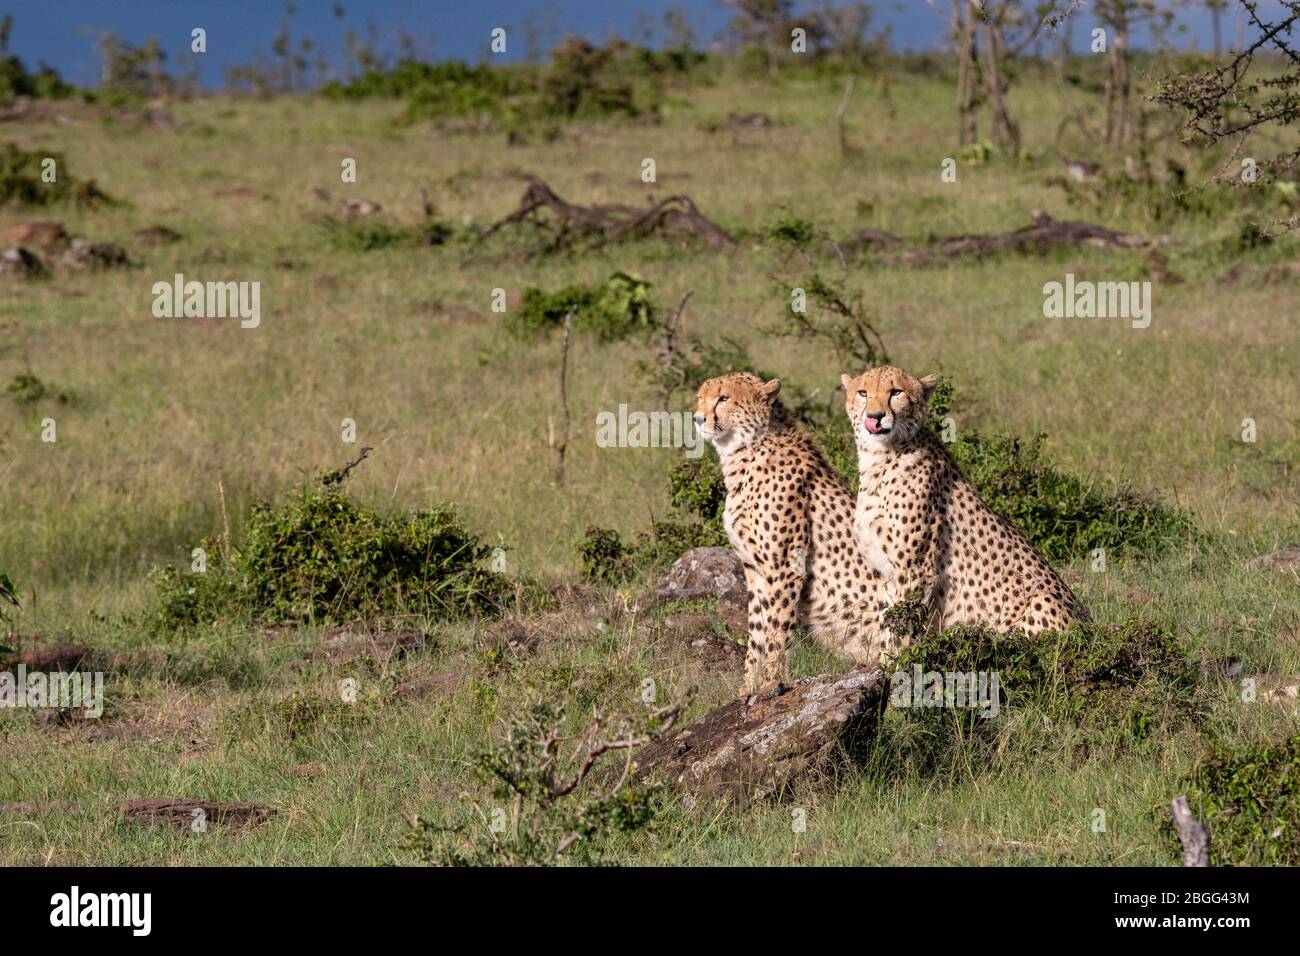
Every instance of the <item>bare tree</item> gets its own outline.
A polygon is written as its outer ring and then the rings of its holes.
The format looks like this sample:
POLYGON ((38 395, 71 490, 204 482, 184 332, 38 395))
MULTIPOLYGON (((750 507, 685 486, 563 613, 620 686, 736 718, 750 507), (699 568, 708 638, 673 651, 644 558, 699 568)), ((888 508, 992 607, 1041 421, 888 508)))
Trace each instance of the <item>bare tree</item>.
POLYGON ((957 86, 958 140, 960 145, 968 145, 976 142, 978 138, 978 114, 979 97, 975 31, 966 0, 950 0, 952 11, 951 19, 958 70, 957 86))
MULTIPOLYGON (((1233 154, 1237 156, 1247 137, 1258 130, 1288 130, 1300 124, 1300 101, 1293 91, 1300 86, 1300 53, 1291 39, 1300 27, 1300 0, 1279 0, 1279 10, 1272 19, 1264 20, 1253 0, 1238 0, 1257 36, 1248 45, 1243 39, 1231 61, 1208 72, 1164 76, 1154 100, 1185 111, 1184 128, 1194 141, 1208 147, 1230 139, 1238 142, 1233 154), (1277 53, 1286 69, 1261 75, 1254 67, 1259 54, 1277 53)), ((1277 175, 1294 171, 1300 159, 1300 147, 1294 147, 1258 164, 1277 175)))
POLYGON ((1158 7, 1154 0, 1094 0, 1094 14, 1107 32, 1107 51, 1108 73, 1105 91, 1106 114, 1105 141, 1110 146, 1125 146, 1132 140, 1134 132, 1132 85, 1129 56, 1130 36, 1135 28, 1144 23, 1158 27, 1172 22, 1173 11, 1158 7))
POLYGON ((728 5, 735 7, 736 13, 731 22, 730 28, 744 46, 759 46, 766 51, 770 76, 778 76, 780 44, 788 42, 793 16, 794 0, 728 0, 728 5))

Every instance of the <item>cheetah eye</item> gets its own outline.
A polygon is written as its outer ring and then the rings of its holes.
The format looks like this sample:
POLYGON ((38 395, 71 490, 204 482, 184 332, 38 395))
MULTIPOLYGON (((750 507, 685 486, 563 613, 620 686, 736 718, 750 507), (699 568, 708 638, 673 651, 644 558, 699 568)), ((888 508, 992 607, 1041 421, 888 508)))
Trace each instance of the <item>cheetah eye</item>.
POLYGON ((889 391, 889 397, 891 398, 895 395, 903 393, 901 389, 894 388, 889 391))
POLYGON ((858 390, 857 395, 865 400, 868 396, 866 390, 858 390))
POLYGON ((725 402, 729 400, 729 397, 725 395, 720 395, 719 398, 719 402, 725 402))

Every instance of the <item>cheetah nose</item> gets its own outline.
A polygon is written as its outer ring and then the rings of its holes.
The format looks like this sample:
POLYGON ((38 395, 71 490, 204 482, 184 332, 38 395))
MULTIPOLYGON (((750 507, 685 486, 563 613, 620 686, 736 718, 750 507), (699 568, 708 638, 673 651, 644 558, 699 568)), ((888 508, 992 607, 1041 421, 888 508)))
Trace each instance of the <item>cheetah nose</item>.
POLYGON ((694 423, 698 426, 704 424, 705 420, 705 415, 697 413, 693 417, 694 423))

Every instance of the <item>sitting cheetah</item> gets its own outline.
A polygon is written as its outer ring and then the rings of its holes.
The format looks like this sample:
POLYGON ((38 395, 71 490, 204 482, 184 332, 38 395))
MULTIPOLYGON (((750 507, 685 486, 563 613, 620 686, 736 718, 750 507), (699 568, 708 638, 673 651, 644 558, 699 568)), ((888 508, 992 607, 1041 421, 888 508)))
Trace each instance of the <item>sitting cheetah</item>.
POLYGON ((869 561, 885 579, 892 599, 900 601, 917 590, 931 611, 931 627, 982 623, 1004 633, 1016 631, 1032 634, 1065 628, 1071 621, 1088 619, 1088 614, 1065 583, 1019 531, 988 508, 926 424, 926 403, 938 377, 917 378, 893 366, 880 366, 854 378, 841 376, 858 449, 860 480, 854 523, 855 538, 869 561))
POLYGON ((780 380, 765 382, 753 374, 733 372, 706 382, 700 388, 694 421, 701 435, 718 451, 726 488, 724 524, 731 545, 743 563, 749 597, 748 644, 746 656, 745 693, 786 680, 785 649, 790 630, 802 619, 818 640, 834 652, 858 663, 873 663, 881 656, 874 623, 888 606, 880 579, 853 544, 853 501, 847 486, 777 398, 780 380))

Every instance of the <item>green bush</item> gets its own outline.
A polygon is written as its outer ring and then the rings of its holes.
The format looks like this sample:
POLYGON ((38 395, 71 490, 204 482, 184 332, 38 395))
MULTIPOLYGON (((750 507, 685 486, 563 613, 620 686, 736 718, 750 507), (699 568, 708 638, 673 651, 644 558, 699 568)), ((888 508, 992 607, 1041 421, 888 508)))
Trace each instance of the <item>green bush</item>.
POLYGON ((33 72, 29 72, 19 57, 15 55, 0 58, 0 102, 23 96, 39 99, 66 98, 76 92, 74 87, 65 83, 55 69, 43 63, 33 72))
POLYGON ((1128 552, 1154 554, 1195 534, 1187 513, 1164 505, 1153 497, 1122 488, 1104 491, 1076 476, 1061 471, 1043 456, 1044 434, 1026 442, 1008 433, 987 437, 974 432, 964 432, 947 448, 991 509, 1012 523, 1050 560, 1065 560, 1086 555, 1100 547, 1110 556, 1128 552))
POLYGON ((1085 749, 1120 749, 1137 746, 1158 733, 1193 724, 1202 718, 1208 703, 1198 687, 1199 673, 1178 641, 1165 628, 1135 619, 1121 625, 1077 624, 1060 633, 1002 635, 983 627, 959 626, 920 638, 930 613, 911 600, 897 603, 887 614, 887 624, 899 633, 913 635, 913 643, 901 653, 893 669, 900 674, 954 673, 998 675, 998 717, 984 720, 978 708, 900 706, 894 709, 902 730, 895 733, 912 759, 932 766, 948 760, 964 748, 967 756, 990 756, 1006 727, 1011 727, 1028 749, 1055 749, 1063 739, 1085 749))
POLYGON ((654 520, 649 532, 640 532, 634 544, 625 545, 617 531, 589 526, 579 546, 580 566, 586 581, 597 584, 620 584, 640 574, 661 571, 694 547, 726 546, 727 539, 720 526, 696 521, 683 522, 654 520))
POLYGON ((70 404, 76 400, 72 392, 46 383, 30 373, 24 373, 15 376, 6 388, 6 392, 20 405, 32 405, 46 398, 52 399, 62 404, 70 404))
POLYGON ((1189 804, 1195 816, 1210 830, 1211 866, 1300 865, 1300 734, 1278 742, 1258 743, 1234 749, 1218 746, 1211 750, 1187 777, 1189 804))
POLYGON ((605 584, 619 584, 633 572, 633 562, 617 531, 589 525, 579 546, 580 566, 584 579, 592 583, 605 584))
POLYGON ((96 186, 94 180, 82 181, 71 176, 62 153, 48 150, 23 150, 14 143, 7 143, 0 151, 0 204, 45 205, 68 200, 80 206, 91 206, 113 203, 111 199, 96 186), (57 176, 54 182, 43 182, 42 177, 45 159, 53 159, 57 176))
POLYGON ((508 583, 503 576, 479 566, 493 551, 465 528, 449 506, 383 515, 354 501, 342 488, 342 474, 335 471, 279 506, 263 502, 252 506, 239 547, 225 559, 216 543, 203 542, 208 555, 206 572, 195 574, 166 569, 156 575, 158 601, 151 618, 155 629, 163 631, 246 617, 266 623, 353 620, 387 612, 416 611, 442 616, 496 613, 507 595, 508 583))
POLYGON ((603 286, 572 285, 550 293, 531 287, 525 289, 519 306, 507 315, 507 328, 515 335, 522 338, 533 337, 563 326, 565 316, 573 310, 575 330, 591 333, 602 341, 615 341, 637 333, 647 332, 655 327, 655 309, 648 282, 624 272, 612 273, 603 286))

